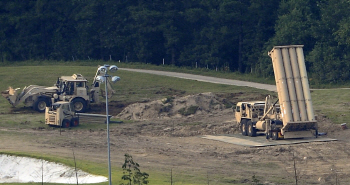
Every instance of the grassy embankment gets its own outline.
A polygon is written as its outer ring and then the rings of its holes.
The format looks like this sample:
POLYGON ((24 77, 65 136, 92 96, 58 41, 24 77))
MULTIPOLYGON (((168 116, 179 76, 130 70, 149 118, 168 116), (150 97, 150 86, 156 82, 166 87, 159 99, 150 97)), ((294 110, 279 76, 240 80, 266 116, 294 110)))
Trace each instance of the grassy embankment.
MULTIPOLYGON (((244 98, 244 94, 249 92, 250 96, 257 94, 269 94, 269 92, 252 88, 213 84, 173 78, 139 73, 134 73, 121 70, 114 74, 120 76, 122 80, 113 86, 117 93, 110 101, 116 101, 128 103, 153 99, 164 98, 164 93, 169 95, 178 94, 190 94, 204 92, 234 93, 243 92, 242 99, 244 98)), ((37 66, 25 65, 17 67, 11 66, 6 66, 0 67, 0 75, 1 79, 0 90, 5 90, 10 86, 23 88, 25 86, 33 84, 48 86, 52 86, 59 76, 64 75, 70 75, 74 73, 80 73, 87 77, 90 82, 95 74, 97 62, 82 66, 81 63, 62 63, 54 65, 43 65, 37 66)), ((335 123, 342 123, 349 120, 350 89, 333 89, 329 90, 312 90, 312 98, 316 114, 328 117, 335 123)), ((10 130, 6 132, 1 131, 1 136, 17 137, 11 130, 26 129, 36 127, 43 127, 42 123, 44 119, 42 114, 33 113, 30 109, 24 109, 29 113, 25 114, 8 114, 11 110, 15 112, 23 109, 21 108, 13 109, 5 99, 1 98, 0 101, 0 128, 6 128, 10 130), (31 124, 24 123, 30 121, 31 124)), ((247 79, 234 73, 224 73, 205 70, 207 69, 192 70, 170 67, 161 67, 146 65, 137 66, 115 63, 120 67, 126 67, 156 69, 183 72, 234 79, 247 79)), ((105 164, 97 164, 90 161, 78 161, 79 167, 84 170, 96 174, 107 175, 105 164)), ((155 170, 147 171, 150 175, 151 184, 163 184, 169 181, 169 174, 155 170)), ((20 155, 29 155, 67 164, 73 166, 73 160, 60 158, 59 156, 43 156, 38 153, 18 153, 13 150, 13 154, 20 155)), ((206 183, 205 174, 201 176, 191 177, 182 176, 182 179, 177 179, 177 184, 184 182, 181 184, 197 184, 206 183)), ((122 173, 121 168, 113 167, 113 181, 118 182, 122 173)), ((257 82, 266 81, 273 82, 273 79, 258 79, 250 76, 248 80, 257 82)), ((90 127, 99 128, 103 129, 104 125, 92 125, 78 128, 81 129, 90 129, 90 127)))

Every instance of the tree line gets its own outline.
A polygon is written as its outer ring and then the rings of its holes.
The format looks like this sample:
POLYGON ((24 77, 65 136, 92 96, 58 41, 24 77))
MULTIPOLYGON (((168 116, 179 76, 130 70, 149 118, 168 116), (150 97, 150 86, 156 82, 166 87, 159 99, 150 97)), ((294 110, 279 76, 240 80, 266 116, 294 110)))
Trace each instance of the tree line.
POLYGON ((350 41, 350 16, 348 12, 350 5, 349 0, 271 0, 267 1, 255 0, 195 0, 191 1, 151 0, 118 1, 112 0, 36 0, 16 1, 0 0, 0 51, 1 61, 50 60, 68 61, 73 60, 120 60, 124 62, 139 62, 160 65, 164 60, 168 64, 179 66, 204 67, 226 71, 237 71, 243 73, 256 73, 263 77, 273 75, 271 60, 266 53, 277 45, 304 45, 304 51, 306 58, 306 63, 310 76, 315 83, 342 83, 348 81, 350 77, 349 47, 350 41))

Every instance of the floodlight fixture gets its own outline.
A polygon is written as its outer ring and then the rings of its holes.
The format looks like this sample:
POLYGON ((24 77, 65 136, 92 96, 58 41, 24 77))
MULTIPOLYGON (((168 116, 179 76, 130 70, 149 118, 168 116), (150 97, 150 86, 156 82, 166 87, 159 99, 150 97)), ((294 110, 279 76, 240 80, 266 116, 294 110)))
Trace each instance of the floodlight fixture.
POLYGON ((108 68, 105 66, 100 66, 98 69, 99 72, 105 74, 107 72, 108 68))
POLYGON ((96 79, 98 82, 103 83, 105 79, 105 77, 101 76, 97 76, 96 79))
POLYGON ((109 68, 110 73, 111 72, 114 72, 118 70, 118 67, 115 65, 111 65, 109 68))
POLYGON ((120 81, 120 77, 118 76, 113 76, 112 78, 112 82, 114 82, 114 83, 118 81, 120 81))

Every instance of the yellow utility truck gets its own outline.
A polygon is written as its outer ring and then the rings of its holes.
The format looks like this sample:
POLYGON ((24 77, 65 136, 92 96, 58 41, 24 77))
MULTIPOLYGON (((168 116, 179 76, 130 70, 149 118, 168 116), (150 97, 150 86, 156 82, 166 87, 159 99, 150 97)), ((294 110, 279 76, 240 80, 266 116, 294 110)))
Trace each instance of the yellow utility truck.
POLYGON ((278 96, 278 100, 273 103, 271 96, 267 96, 265 101, 255 102, 238 102, 235 108, 235 112, 236 120, 240 127, 242 135, 254 137, 258 131, 265 133, 266 137, 277 140, 282 138, 286 139, 291 138, 317 137, 318 133, 318 128, 317 121, 314 114, 305 63, 303 51, 303 45, 290 45, 288 46, 276 46, 268 53, 272 60, 278 96))

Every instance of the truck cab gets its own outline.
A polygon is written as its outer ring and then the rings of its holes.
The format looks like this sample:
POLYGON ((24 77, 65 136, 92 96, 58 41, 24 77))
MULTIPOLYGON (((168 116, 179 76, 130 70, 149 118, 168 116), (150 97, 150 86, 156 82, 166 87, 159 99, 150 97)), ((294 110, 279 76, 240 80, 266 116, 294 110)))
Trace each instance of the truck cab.
POLYGON ((74 74, 71 76, 63 76, 59 78, 58 79, 56 85, 59 90, 57 99, 59 100, 72 102, 74 110, 78 112, 85 112, 85 111, 89 105, 90 101, 90 96, 88 91, 87 80, 80 74, 74 74))
POLYGON ((262 131, 270 137, 271 134, 273 140, 279 139, 279 135, 278 135, 280 127, 282 123, 279 119, 280 111, 280 106, 276 103, 272 105, 270 101, 270 97, 267 97, 265 101, 238 102, 235 109, 235 117, 238 125, 243 136, 248 136, 255 137, 259 131, 262 131), (273 130, 273 132, 270 131, 273 130))
POLYGON ((258 119, 264 115, 265 102, 261 101, 257 101, 253 102, 238 102, 235 109, 235 115, 237 123, 241 123, 243 119, 248 119, 252 121, 258 121, 258 119))

